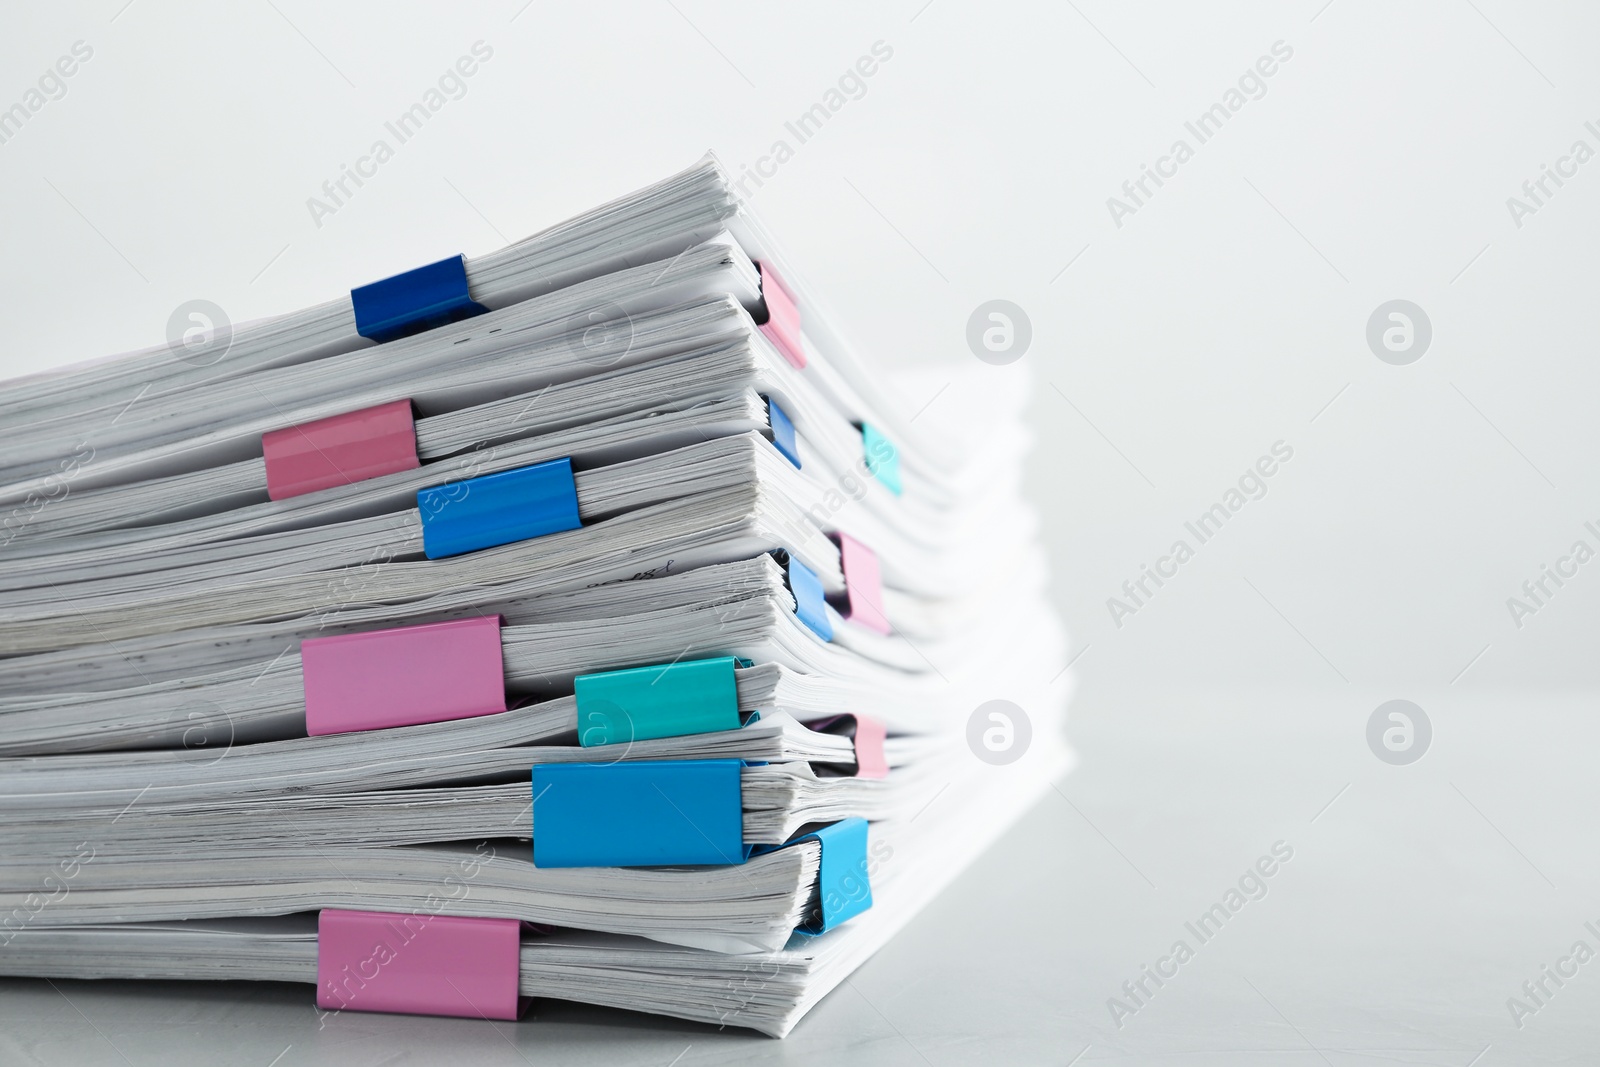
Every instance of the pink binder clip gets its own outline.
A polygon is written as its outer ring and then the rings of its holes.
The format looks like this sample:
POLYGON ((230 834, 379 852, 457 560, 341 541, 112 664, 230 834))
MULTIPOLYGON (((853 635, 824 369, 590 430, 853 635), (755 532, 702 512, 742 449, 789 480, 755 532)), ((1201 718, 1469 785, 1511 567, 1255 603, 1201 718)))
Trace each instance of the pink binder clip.
POLYGON ((262 438, 269 498, 277 500, 419 467, 411 402, 409 398, 265 433, 262 438))
POLYGON ((516 1020, 529 1002, 519 994, 520 926, 519 920, 328 909, 318 915, 317 1006, 323 1009, 516 1020))
POLYGON ((880 779, 887 777, 889 769, 885 754, 886 726, 877 719, 857 713, 848 713, 806 723, 810 729, 836 734, 842 732, 835 728, 846 721, 854 723, 852 736, 856 765, 855 778, 880 779))
POLYGON ((303 640, 301 648, 306 704, 306 730, 310 736, 413 725, 505 712, 506 706, 499 615, 462 620, 303 640))
POLYGON ((841 565, 846 585, 841 616, 887 636, 892 631, 883 605, 880 567, 877 557, 871 549, 845 534, 839 533, 832 536, 840 550, 841 565))
POLYGON ((887 728, 880 721, 857 713, 854 717, 856 722, 854 741, 857 766, 856 777, 872 779, 886 779, 889 770, 884 750, 887 728))
POLYGON ((792 295, 775 271, 767 264, 758 264, 763 298, 768 311, 768 321, 760 325, 759 329, 779 350, 795 368, 802 369, 808 364, 801 337, 799 310, 792 295))

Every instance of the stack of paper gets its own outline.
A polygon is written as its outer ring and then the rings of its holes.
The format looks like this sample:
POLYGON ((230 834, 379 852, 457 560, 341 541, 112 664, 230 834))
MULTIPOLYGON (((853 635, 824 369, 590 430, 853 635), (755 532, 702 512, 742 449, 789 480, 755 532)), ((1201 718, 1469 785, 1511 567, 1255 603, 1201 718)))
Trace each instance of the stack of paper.
POLYGON ((0 974, 314 982, 320 1008, 514 1018, 531 997, 559 997, 783 1034, 1035 800, 1061 770, 1062 633, 1041 599, 1046 567, 1020 487, 1025 386, 1018 369, 972 364, 880 385, 711 160, 489 256, 432 263, 308 310, 0 387, 0 820, 0 974))

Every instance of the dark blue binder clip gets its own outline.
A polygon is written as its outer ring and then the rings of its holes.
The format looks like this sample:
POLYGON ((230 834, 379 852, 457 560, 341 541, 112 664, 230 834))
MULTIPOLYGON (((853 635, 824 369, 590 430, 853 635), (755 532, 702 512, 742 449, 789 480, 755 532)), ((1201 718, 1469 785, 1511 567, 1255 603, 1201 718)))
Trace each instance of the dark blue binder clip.
POLYGON ((351 298, 359 334, 380 343, 386 342, 488 312, 487 308, 473 301, 469 293, 463 255, 458 255, 351 290, 351 298))

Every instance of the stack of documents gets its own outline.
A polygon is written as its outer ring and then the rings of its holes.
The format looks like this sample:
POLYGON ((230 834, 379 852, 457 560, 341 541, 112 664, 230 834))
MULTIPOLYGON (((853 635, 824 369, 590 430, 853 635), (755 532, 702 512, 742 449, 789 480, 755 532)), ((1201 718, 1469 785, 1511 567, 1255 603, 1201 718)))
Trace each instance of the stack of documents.
POLYGON ((300 312, 0 385, 0 945, 0 973, 75 978, 264 979, 310 983, 325 1023, 347 1010, 517 1018, 533 997, 575 1000, 783 1034, 1015 820, 1065 768, 1063 634, 1043 600, 1046 565, 1021 489, 1023 369, 971 364, 879 380, 711 160, 488 256, 440 260, 300 312))

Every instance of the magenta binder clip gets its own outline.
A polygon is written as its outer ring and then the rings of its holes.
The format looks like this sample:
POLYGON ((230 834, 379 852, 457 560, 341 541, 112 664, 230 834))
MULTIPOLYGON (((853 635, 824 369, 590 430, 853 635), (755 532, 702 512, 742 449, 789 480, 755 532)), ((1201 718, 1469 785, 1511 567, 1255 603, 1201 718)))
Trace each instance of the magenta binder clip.
POLYGON ((328 909, 318 915, 317 1005, 321 1009, 516 1020, 529 1002, 519 994, 520 926, 519 920, 328 909))
POLYGON ((757 264, 761 280, 762 295, 769 317, 758 327, 796 369, 802 369, 808 364, 801 337, 799 309, 791 293, 769 264, 757 264))
POLYGON ((507 710, 500 636, 501 618, 493 616, 304 640, 301 647, 308 733, 313 736, 420 724, 493 714, 507 710))
POLYGON ((265 433, 262 438, 269 498, 278 500, 419 467, 411 400, 405 399, 265 433))
POLYGON ((845 534, 838 533, 831 536, 840 550, 841 567, 846 585, 845 594, 830 599, 843 618, 857 623, 884 635, 889 635, 891 629, 883 604, 880 567, 877 557, 871 549, 845 534))

